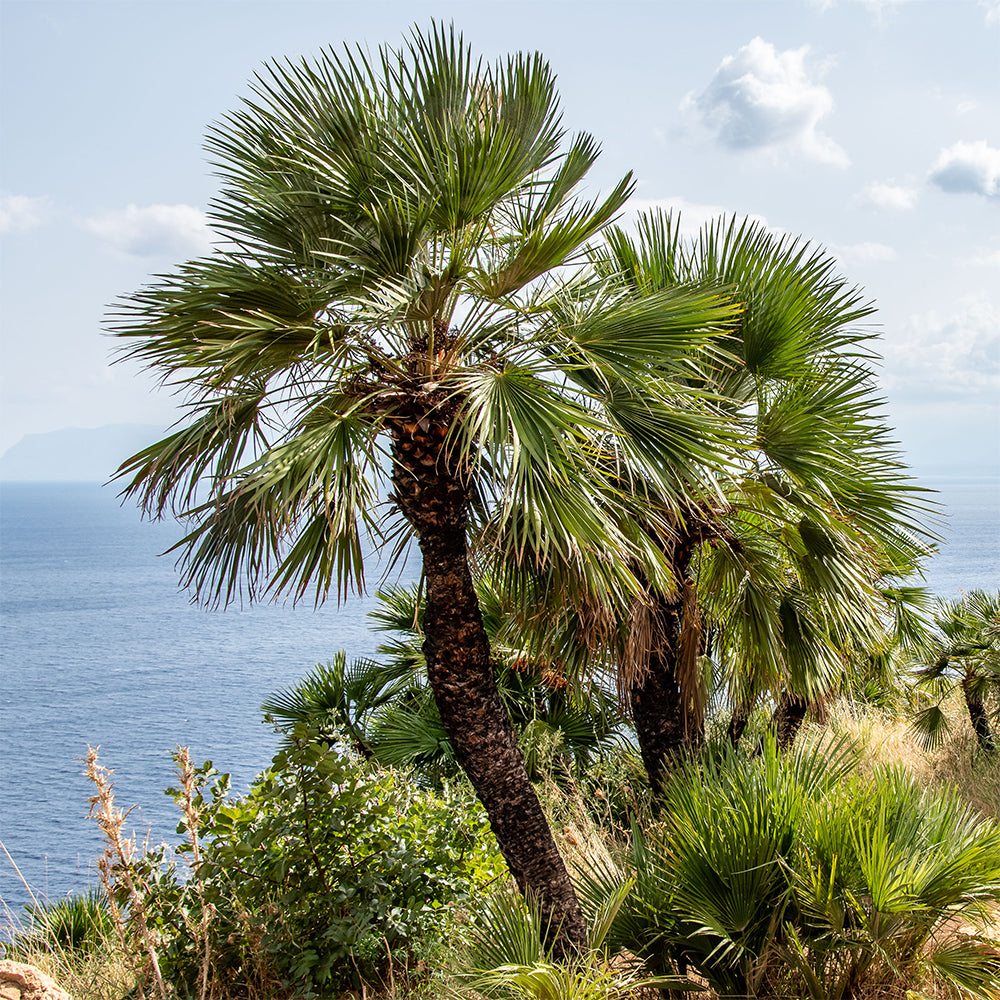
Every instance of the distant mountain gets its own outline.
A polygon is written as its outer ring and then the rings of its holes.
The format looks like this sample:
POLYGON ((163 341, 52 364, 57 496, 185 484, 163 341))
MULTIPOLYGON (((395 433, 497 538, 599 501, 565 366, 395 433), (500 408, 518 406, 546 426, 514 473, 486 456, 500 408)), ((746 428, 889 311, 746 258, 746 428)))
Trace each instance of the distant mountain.
POLYGON ((156 425, 117 424, 94 428, 69 428, 51 432, 26 435, 0 457, 0 481, 108 481, 122 461, 160 438, 165 430, 156 425))

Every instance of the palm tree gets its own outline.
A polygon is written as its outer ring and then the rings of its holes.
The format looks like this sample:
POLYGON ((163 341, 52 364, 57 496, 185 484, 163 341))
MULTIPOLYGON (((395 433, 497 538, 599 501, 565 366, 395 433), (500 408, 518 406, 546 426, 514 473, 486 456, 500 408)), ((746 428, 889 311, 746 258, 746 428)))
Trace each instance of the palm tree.
POLYGON ((702 481, 727 431, 696 388, 664 394, 660 382, 712 340, 737 311, 712 290, 665 290, 639 299, 575 272, 582 248, 616 215, 632 188, 626 176, 606 199, 584 202, 574 193, 599 151, 585 133, 564 144, 553 74, 540 55, 515 55, 487 67, 450 28, 411 35, 402 49, 324 51, 313 61, 271 63, 253 80, 251 97, 209 131, 207 144, 223 183, 210 215, 221 240, 210 256, 189 262, 125 300, 112 329, 132 347, 126 351, 186 395, 190 418, 182 428, 123 463, 126 491, 154 515, 180 510, 193 526, 178 546, 184 583, 203 601, 338 595, 363 587, 367 540, 393 548, 414 537, 422 557, 425 586, 423 654, 435 703, 459 763, 482 801, 518 887, 538 896, 556 953, 585 942, 585 923, 496 689, 491 652, 470 568, 469 535, 494 539, 483 555, 514 574, 546 566, 551 588, 582 580, 596 592, 623 594, 636 587, 628 569, 638 546, 596 498, 603 449, 651 456, 648 471, 668 493, 702 481))
POLYGON ((955 688, 960 688, 978 748, 989 756, 1000 752, 1000 743, 992 725, 1000 711, 1000 594, 975 589, 958 600, 941 601, 934 616, 935 633, 924 649, 911 657, 918 664, 917 677, 921 687, 935 691, 937 699, 919 713, 914 727, 929 745, 937 743, 947 731, 947 719, 940 704, 955 688))
MULTIPOLYGON (((637 734, 654 791, 669 760, 700 741, 707 690, 705 653, 722 666, 733 701, 744 709, 763 691, 785 692, 778 704, 800 711, 839 676, 847 647, 877 643, 881 635, 882 577, 909 574, 922 551, 919 493, 909 481, 882 417, 872 374, 871 334, 859 326, 875 309, 836 272, 833 258, 799 240, 777 236, 752 221, 721 218, 704 226, 694 240, 683 239, 678 218, 657 211, 640 217, 635 237, 618 227, 608 230, 599 270, 641 298, 675 288, 724 287, 742 307, 739 320, 718 346, 724 350, 700 387, 713 393, 741 432, 730 465, 712 493, 688 491, 694 501, 668 509, 665 497, 658 544, 674 582, 666 589, 651 585, 633 613, 635 642, 623 662, 637 734)), ((781 730, 785 742, 794 737, 795 718, 781 730)))
MULTIPOLYGON (((376 629, 392 634, 377 650, 378 659, 360 659, 349 663, 343 650, 330 663, 317 665, 305 678, 288 688, 270 695, 261 709, 287 732, 302 723, 311 724, 325 739, 339 732, 366 758, 385 766, 409 766, 434 783, 456 771, 454 754, 428 686, 423 652, 422 595, 420 587, 391 587, 378 592, 379 604, 369 615, 376 629)), ((533 781, 541 777, 540 765, 550 753, 579 772, 621 740, 624 715, 611 691, 583 676, 566 659, 532 641, 533 622, 525 622, 524 605, 530 606, 530 595, 520 594, 516 605, 485 575, 476 575, 475 583, 493 659, 498 692, 513 726, 533 781)))

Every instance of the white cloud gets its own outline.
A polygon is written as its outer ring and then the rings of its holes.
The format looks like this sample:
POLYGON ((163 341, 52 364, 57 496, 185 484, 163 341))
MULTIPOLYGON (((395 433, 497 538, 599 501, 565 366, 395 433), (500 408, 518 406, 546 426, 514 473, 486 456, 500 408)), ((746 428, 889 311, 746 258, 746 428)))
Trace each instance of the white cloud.
MULTIPOLYGON (((658 209, 680 215, 681 231, 686 236, 694 235, 706 224, 724 215, 730 219, 736 217, 743 219, 743 215, 729 211, 720 205, 702 204, 692 202, 680 196, 670 196, 660 199, 631 199, 628 205, 628 211, 633 217, 639 213, 658 209)), ((765 217, 750 214, 750 220, 761 224, 768 228, 765 217)))
POLYGON ((157 204, 141 207, 132 204, 121 210, 111 211, 84 221, 83 226, 121 252, 140 257, 163 256, 180 257, 205 253, 210 249, 212 233, 207 224, 205 213, 199 209, 186 204, 166 205, 157 204))
MULTIPOLYGON (((879 17, 883 16, 886 11, 902 6, 912 0, 853 0, 866 8, 874 14, 879 17)), ((825 11, 837 5, 837 0, 810 0, 813 6, 825 11)))
POLYGON ((1000 250, 983 250, 976 253, 970 258, 969 263, 977 266, 996 267, 1000 268, 1000 250))
POLYGON ((1000 0, 980 0, 980 4, 985 10, 985 21, 987 25, 1000 25, 1000 0))
POLYGON ((966 402, 995 401, 1000 390, 1000 306, 982 302, 965 303, 949 316, 934 312, 912 317, 895 331, 888 331, 883 341, 885 357, 885 382, 893 398, 926 400, 951 399, 966 402))
POLYGON ((959 102, 956 106, 956 113, 959 115, 964 115, 970 113, 978 107, 976 100, 967 99, 959 102))
POLYGON ((974 193, 993 198, 1000 198, 1000 150, 989 146, 984 139, 973 142, 960 141, 941 151, 930 172, 930 180, 941 189, 950 193, 974 193))
POLYGON ((24 232, 42 225, 47 222, 52 210, 50 200, 44 197, 33 197, 0 192, 0 233, 24 232))
POLYGON ((828 247, 831 254, 843 265, 852 267, 891 262, 897 258, 897 253, 895 249, 887 245, 875 242, 866 242, 852 245, 832 245, 828 247))
POLYGON ((850 162, 845 151, 816 127, 833 108, 833 99, 826 87, 809 78, 806 67, 807 46, 780 52, 770 43, 757 36, 733 55, 725 57, 707 88, 700 95, 688 94, 681 107, 697 115, 723 145, 735 150, 774 148, 791 149, 808 158, 844 167, 850 162))
POLYGON ((872 182, 865 187, 854 200, 859 204, 884 209, 890 209, 900 211, 912 209, 916 204, 918 193, 915 188, 892 183, 872 182))

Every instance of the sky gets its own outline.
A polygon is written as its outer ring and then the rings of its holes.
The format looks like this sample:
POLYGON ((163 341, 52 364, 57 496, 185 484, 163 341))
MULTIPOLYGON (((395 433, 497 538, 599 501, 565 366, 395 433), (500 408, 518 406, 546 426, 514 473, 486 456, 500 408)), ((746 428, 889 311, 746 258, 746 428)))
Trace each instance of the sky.
POLYGON ((1000 0, 706 0, 478 2, 299 0, 123 0, 119 2, 0 0, 0 331, 0 454, 28 434, 115 424, 169 425, 177 417, 176 400, 133 365, 112 363, 114 343, 101 329, 113 301, 211 245, 205 214, 217 186, 202 148, 204 129, 238 104, 251 76, 270 58, 309 56, 323 47, 399 45, 412 25, 452 21, 477 53, 491 59, 517 49, 542 51, 557 74, 567 130, 592 132, 604 149, 588 180, 589 192, 607 191, 630 169, 638 178, 633 210, 658 205, 680 211, 691 229, 720 213, 755 216, 772 228, 824 246, 878 307, 882 386, 902 450, 919 474, 1000 475, 1000 0))

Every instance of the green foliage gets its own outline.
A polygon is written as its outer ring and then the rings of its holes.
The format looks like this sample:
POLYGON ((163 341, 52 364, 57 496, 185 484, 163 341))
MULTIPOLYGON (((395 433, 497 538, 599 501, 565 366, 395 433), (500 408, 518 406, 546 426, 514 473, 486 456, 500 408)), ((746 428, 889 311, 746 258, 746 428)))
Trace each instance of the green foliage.
MULTIPOLYGON (((358 752, 386 767, 411 767, 435 784, 459 770, 428 683, 423 653, 422 596, 417 587, 393 587, 378 591, 379 605, 369 614, 377 629, 393 633, 378 649, 379 659, 359 659, 349 663, 341 650, 328 664, 319 664, 295 685, 271 694, 261 708, 284 731, 306 722, 327 738, 346 736, 358 752)), ((534 635, 536 622, 525 623, 525 614, 491 577, 480 575, 476 580, 485 628, 491 643, 498 691, 512 723, 532 779, 541 779, 545 760, 556 756, 581 772, 620 740, 625 714, 614 695, 596 683, 573 678, 573 666, 551 649, 554 637, 534 635)))
POLYGON ((608 932, 611 944, 643 957, 657 974, 692 966, 720 993, 760 997, 795 995, 830 1000, 853 996, 863 987, 911 985, 924 975, 979 997, 1000 997, 1000 965, 994 945, 977 935, 955 935, 956 921, 976 923, 1000 900, 1000 830, 963 804, 956 793, 924 790, 900 770, 861 771, 853 748, 842 741, 825 749, 804 747, 784 756, 769 741, 757 757, 724 753, 680 768, 664 791, 661 823, 634 835, 618 867, 597 865, 582 877, 582 893, 592 910, 629 881, 635 883, 608 932))
POLYGON ((462 959, 460 978, 468 992, 495 1000, 623 1000, 647 989, 677 989, 696 988, 694 984, 679 976, 648 976, 639 961, 612 960, 605 946, 607 934, 632 887, 632 882, 625 882, 609 895, 593 914, 589 930, 589 948, 566 961, 556 963, 541 945, 546 936, 539 908, 531 900, 509 892, 494 894, 477 913, 471 926, 469 949, 462 959))
POLYGON ((71 895, 59 900, 32 903, 25 908, 26 928, 13 934, 11 940, 3 945, 5 957, 26 962, 31 954, 41 947, 59 954, 92 954, 105 948, 115 934, 113 921, 105 898, 97 889, 90 889, 84 893, 71 895))
MULTIPOLYGON (((255 781, 246 798, 229 798, 227 776, 218 776, 208 763, 196 772, 200 859, 185 881, 176 859, 163 850, 143 859, 149 914, 160 941, 160 968, 176 988, 193 992, 204 955, 191 928, 200 926, 208 906, 212 980, 230 994, 281 986, 296 995, 329 996, 346 985, 380 981, 389 961, 401 968, 448 929, 456 909, 466 906, 474 893, 504 870, 482 810, 465 787, 447 785, 438 793, 418 788, 403 775, 374 770, 301 728, 255 781)), ((177 849, 178 854, 190 853, 190 842, 177 849)))
POLYGON ((1000 751, 1000 744, 993 730, 1000 721, 1000 593, 974 590, 957 600, 939 602, 934 619, 935 633, 921 646, 912 651, 911 665, 916 666, 917 691, 924 696, 924 703, 914 715, 913 729, 928 749, 938 746, 947 735, 949 723, 941 705, 954 689, 961 689, 980 749, 993 756, 1000 751))

